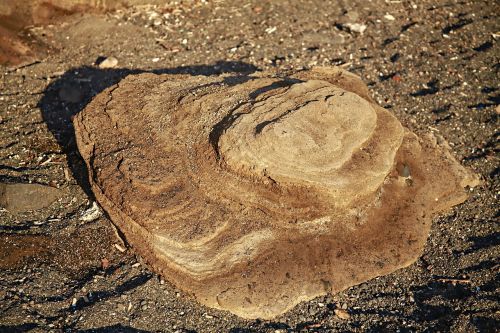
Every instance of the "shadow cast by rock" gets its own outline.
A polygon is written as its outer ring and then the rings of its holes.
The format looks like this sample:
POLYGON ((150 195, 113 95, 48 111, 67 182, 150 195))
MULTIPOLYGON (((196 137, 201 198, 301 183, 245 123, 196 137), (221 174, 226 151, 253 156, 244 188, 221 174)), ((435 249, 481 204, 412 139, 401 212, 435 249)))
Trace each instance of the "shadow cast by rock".
POLYGON ((120 324, 116 324, 114 325, 89 329, 83 330, 79 330, 76 332, 81 333, 147 333, 151 332, 147 330, 138 329, 128 326, 120 324))
POLYGON ((38 105, 41 110, 43 119, 66 155, 69 166, 76 180, 90 198, 94 198, 89 185, 87 170, 77 150, 72 118, 86 107, 93 97, 105 89, 117 83, 128 75, 144 73, 167 74, 183 74, 211 76, 226 73, 234 73, 241 77, 259 70, 255 66, 241 62, 219 61, 212 65, 202 65, 186 66, 153 70, 129 69, 125 68, 113 69, 101 69, 91 66, 86 66, 70 69, 47 87, 38 105))

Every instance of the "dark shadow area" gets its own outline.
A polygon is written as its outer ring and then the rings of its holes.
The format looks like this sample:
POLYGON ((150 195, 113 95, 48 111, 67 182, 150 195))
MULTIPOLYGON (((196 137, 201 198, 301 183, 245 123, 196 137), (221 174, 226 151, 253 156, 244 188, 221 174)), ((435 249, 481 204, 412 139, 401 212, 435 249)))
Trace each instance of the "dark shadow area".
POLYGON ((482 261, 477 264, 470 266, 463 270, 466 272, 472 272, 480 270, 488 270, 492 269, 499 264, 493 260, 485 260, 483 261, 482 261))
POLYGON ((469 237, 469 241, 473 242, 472 246, 463 253, 465 254, 469 254, 477 251, 483 249, 485 249, 493 247, 500 245, 500 232, 495 232, 493 233, 488 235, 475 237, 469 237))
POLYGON ((435 79, 435 80, 430 81, 427 83, 427 87, 423 89, 421 89, 415 92, 410 94, 413 97, 420 97, 434 94, 438 92, 439 90, 439 81, 435 79))
POLYGON ((16 333, 27 332, 36 328, 40 326, 39 325, 35 323, 24 323, 26 324, 14 325, 0 325, 0 332, 7 333, 16 333))
POLYGON ((449 111, 452 106, 451 104, 446 104, 446 105, 436 108, 432 109, 431 112, 435 114, 441 114, 446 112, 449 111))
POLYGON ((397 75, 400 73, 397 72, 392 72, 386 75, 383 75, 379 76, 379 80, 380 82, 387 81, 387 80, 392 79, 397 75))
POLYGON ((394 36, 396 37, 391 37, 384 40, 382 44, 383 48, 384 47, 398 40, 399 40, 399 36, 394 36))
POLYGON ((497 95, 489 96, 487 97, 487 101, 471 105, 468 106, 469 109, 483 109, 488 107, 492 107, 496 106, 500 104, 500 96, 498 93, 497 95))
POLYGON ((494 332, 498 332, 498 328, 500 327, 500 320, 498 320, 494 318, 489 318, 481 316, 477 316, 472 319, 472 322, 479 332, 483 332, 485 333, 489 332, 493 333, 494 332))
POLYGON ((81 333, 149 333, 150 331, 138 329, 129 326, 125 326, 120 324, 117 324, 113 325, 104 327, 94 328, 86 330, 80 330, 74 332, 81 333))
POLYGON ((107 290, 95 291, 87 295, 88 302, 80 298, 75 304, 71 306, 71 311, 76 311, 93 305, 98 302, 114 297, 121 295, 126 292, 132 290, 141 286, 150 280, 153 276, 153 274, 148 273, 144 273, 133 277, 127 281, 122 284, 118 286, 113 290, 109 291, 107 290))
POLYGON ((493 47, 493 43, 490 41, 488 41, 478 46, 473 48, 475 51, 479 52, 483 52, 488 50, 493 47))
MULTIPOLYGON (((116 84, 128 75, 144 73, 165 74, 182 74, 210 76, 225 73, 235 73, 235 76, 243 77, 258 70, 255 66, 241 62, 219 61, 212 65, 198 65, 152 70, 129 69, 125 68, 113 69, 101 69, 91 66, 86 66, 70 69, 47 87, 38 105, 42 112, 42 116, 48 127, 67 156, 69 166, 76 180, 91 199, 93 197, 88 180, 88 174, 84 163, 78 153, 72 119, 77 114, 85 108, 92 98, 107 88, 116 84)), ((229 85, 231 80, 228 78, 229 85)))
POLYGON ((397 62, 400 58, 401 56, 402 55, 398 52, 394 54, 390 57, 390 61, 393 63, 397 62))
POLYGON ((449 25, 442 29, 442 33, 445 34, 449 34, 450 32, 458 30, 465 26, 470 24, 474 22, 473 21, 472 19, 460 19, 459 21, 453 24, 449 25))
POLYGON ((417 22, 413 21, 409 23, 402 26, 401 29, 401 33, 402 33, 408 30, 415 25, 419 23, 417 22))
POLYGON ((153 276, 152 274, 148 273, 144 273, 136 276, 125 282, 121 285, 117 287, 115 289, 117 293, 121 294, 136 288, 144 284, 150 280, 153 276))

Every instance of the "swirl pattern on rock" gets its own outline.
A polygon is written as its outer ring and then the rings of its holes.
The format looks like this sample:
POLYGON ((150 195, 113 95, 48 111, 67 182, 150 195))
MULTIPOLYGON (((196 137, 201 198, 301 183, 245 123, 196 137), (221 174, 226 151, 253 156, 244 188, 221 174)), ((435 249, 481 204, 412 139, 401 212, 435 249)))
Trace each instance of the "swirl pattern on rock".
POLYGON ((280 78, 264 73, 254 76, 224 76, 216 77, 142 74, 130 76, 98 95, 74 120, 79 149, 88 166, 92 187, 97 199, 136 250, 161 274, 208 306, 227 310, 246 318, 272 318, 288 310, 298 303, 326 293, 332 293, 411 264, 418 258, 426 241, 433 215, 465 200, 464 185, 476 185, 476 178, 466 170, 432 137, 419 138, 401 125, 391 113, 376 105, 369 96, 367 88, 357 76, 336 68, 317 68, 280 78))

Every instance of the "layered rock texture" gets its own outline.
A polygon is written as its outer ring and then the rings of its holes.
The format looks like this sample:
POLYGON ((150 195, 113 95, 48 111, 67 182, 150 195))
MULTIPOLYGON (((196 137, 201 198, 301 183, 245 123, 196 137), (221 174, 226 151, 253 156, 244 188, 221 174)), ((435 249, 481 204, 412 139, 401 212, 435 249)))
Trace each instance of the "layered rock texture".
POLYGON ((332 293, 411 264, 421 254, 434 215, 467 199, 463 187, 476 185, 477 179, 466 170, 432 136, 419 138, 401 125, 391 113, 375 104, 366 87, 357 76, 336 68, 318 68, 283 77, 262 73, 256 76, 201 76, 145 74, 130 76, 98 95, 74 121, 79 150, 87 163, 92 187, 97 199, 134 248, 161 274, 207 306, 228 310, 245 318, 272 318, 288 310, 298 303, 326 293, 332 293))

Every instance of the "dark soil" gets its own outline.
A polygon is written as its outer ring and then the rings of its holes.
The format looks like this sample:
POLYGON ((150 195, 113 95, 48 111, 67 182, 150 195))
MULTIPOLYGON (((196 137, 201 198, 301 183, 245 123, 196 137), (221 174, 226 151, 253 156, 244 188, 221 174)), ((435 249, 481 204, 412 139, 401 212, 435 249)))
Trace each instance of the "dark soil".
POLYGON ((144 6, 105 14, 79 14, 53 26, 33 27, 27 32, 37 45, 46 45, 38 60, 15 67, 1 66, 0 97, 0 183, 39 183, 61 189, 61 199, 44 209, 15 215, 0 209, 0 331, 8 332, 307 332, 493 332, 500 326, 499 283, 500 228, 498 223, 499 167, 498 121, 500 96, 499 73, 500 4, 496 1, 324 1, 207 1, 153 8, 144 6), (82 221, 81 216, 92 204, 93 198, 86 179, 86 171, 76 149, 71 119, 99 92, 129 74, 149 71, 208 75, 226 72, 252 72, 265 69, 285 71, 315 65, 339 65, 361 76, 369 85, 376 100, 395 114, 410 129, 418 133, 433 132, 446 138, 458 160, 482 176, 483 185, 470 190, 470 200, 435 220, 424 254, 410 267, 351 288, 336 295, 323 297, 304 303, 274 321, 244 320, 230 314, 200 306, 196 301, 153 273, 131 247, 124 251, 118 234, 105 215, 91 222, 82 221), (119 62, 115 69, 101 69, 95 65, 97 58, 115 56, 119 62), (367 29, 361 34, 348 28, 347 23, 364 23, 367 29))

